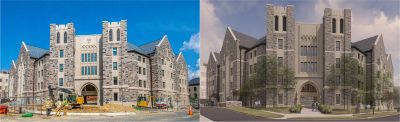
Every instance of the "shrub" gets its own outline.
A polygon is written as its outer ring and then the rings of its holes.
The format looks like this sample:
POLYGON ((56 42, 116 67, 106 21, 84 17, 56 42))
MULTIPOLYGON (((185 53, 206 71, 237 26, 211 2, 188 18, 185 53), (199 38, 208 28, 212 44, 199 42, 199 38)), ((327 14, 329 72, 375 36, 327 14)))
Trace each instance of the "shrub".
POLYGON ((326 105, 320 104, 318 107, 318 109, 321 113, 328 114, 332 113, 332 107, 330 105, 326 105))
POLYGON ((292 113, 300 113, 302 109, 302 108, 301 104, 296 104, 298 105, 294 105, 289 108, 289 111, 292 113))

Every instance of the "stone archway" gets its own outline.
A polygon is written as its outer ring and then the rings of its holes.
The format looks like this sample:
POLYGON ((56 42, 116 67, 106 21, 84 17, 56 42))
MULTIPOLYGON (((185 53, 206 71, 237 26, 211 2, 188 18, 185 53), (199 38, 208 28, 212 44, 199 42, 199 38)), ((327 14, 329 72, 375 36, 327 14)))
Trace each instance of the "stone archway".
POLYGON ((308 83, 304 83, 300 90, 300 104, 301 104, 305 107, 312 107, 313 100, 314 101, 319 101, 319 96, 318 91, 314 84, 310 83, 312 82, 306 82, 308 83))
POLYGON ((83 96, 84 100, 84 104, 93 105, 97 105, 98 103, 98 99, 99 99, 98 95, 98 91, 94 84, 90 83, 83 85, 82 89, 81 90, 81 95, 83 96))

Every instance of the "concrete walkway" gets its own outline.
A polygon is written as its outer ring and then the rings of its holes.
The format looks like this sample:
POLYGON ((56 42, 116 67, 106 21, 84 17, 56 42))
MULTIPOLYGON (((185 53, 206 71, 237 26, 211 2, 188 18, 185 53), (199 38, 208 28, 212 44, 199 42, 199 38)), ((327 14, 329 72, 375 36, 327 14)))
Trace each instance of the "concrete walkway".
POLYGON ((278 119, 282 119, 297 118, 301 118, 318 117, 338 117, 349 116, 353 116, 353 114, 349 114, 333 115, 323 114, 317 110, 312 111, 312 109, 308 108, 302 108, 302 109, 301 113, 294 113, 288 114, 273 112, 269 111, 265 111, 268 112, 282 115, 285 117, 277 118, 278 119))

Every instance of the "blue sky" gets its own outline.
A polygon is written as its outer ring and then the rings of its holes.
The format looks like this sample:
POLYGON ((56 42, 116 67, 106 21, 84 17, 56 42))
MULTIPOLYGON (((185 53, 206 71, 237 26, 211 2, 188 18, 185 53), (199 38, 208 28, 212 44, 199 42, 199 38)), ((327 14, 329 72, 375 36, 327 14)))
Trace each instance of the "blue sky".
POLYGON ((141 45, 154 40, 161 39, 163 35, 167 35, 170 41, 176 55, 179 51, 183 51, 186 61, 190 68, 191 77, 197 76, 198 67, 196 65, 199 59, 198 46, 199 40, 198 36, 199 30, 199 0, 177 1, 88 1, 84 2, 76 1, 69 2, 65 1, 45 1, 37 2, 19 1, 15 2, 8 0, 1 2, 1 64, 0 69, 5 70, 9 69, 12 59, 17 59, 22 40, 27 44, 47 49, 49 48, 49 26, 51 23, 60 24, 65 24, 69 22, 73 22, 76 29, 76 35, 93 34, 101 34, 102 26, 101 21, 119 21, 123 19, 128 21, 128 41, 137 45, 141 45))

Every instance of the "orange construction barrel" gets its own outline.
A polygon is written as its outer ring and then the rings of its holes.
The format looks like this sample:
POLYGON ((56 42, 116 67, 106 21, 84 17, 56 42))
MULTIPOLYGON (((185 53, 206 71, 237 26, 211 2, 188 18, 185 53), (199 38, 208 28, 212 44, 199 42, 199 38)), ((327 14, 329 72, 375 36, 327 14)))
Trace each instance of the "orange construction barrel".
POLYGON ((0 105, 0 114, 7 114, 7 112, 8 106, 4 105, 0 105))

